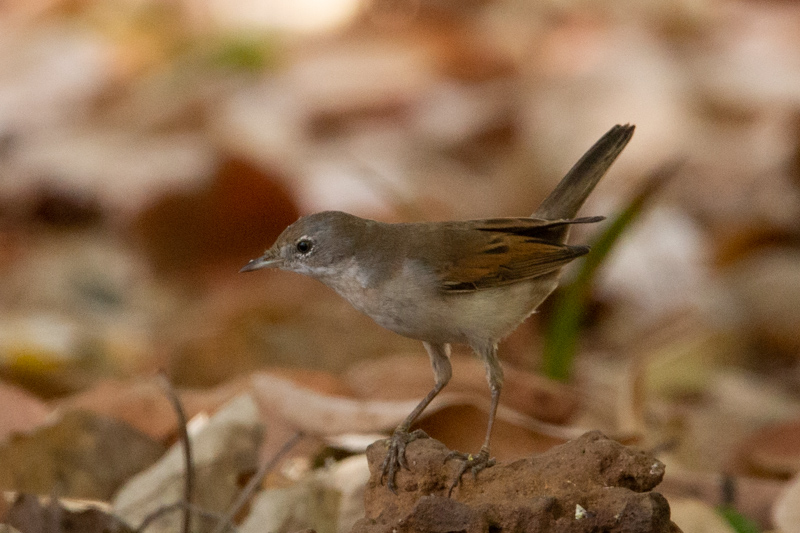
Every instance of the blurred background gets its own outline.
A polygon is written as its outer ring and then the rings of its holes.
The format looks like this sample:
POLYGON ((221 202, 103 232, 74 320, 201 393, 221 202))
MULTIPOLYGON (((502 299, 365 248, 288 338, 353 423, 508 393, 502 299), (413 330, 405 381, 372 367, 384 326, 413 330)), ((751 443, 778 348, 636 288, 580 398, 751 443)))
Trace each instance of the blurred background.
MULTIPOLYGON (((538 419, 570 427, 600 428, 665 452, 678 470, 770 479, 780 488, 800 467, 800 4, 788 1, 686 0, 549 1, 493 0, 15 0, 0 4, 0 380, 38 401, 44 414, 104 382, 129 383, 164 368, 177 387, 202 389, 222 385, 257 371, 275 369, 311 387, 361 398, 418 398, 434 382, 422 345, 379 328, 320 283, 285 272, 236 273, 300 215, 333 208, 389 222, 528 215, 593 142, 616 123, 636 123, 636 135, 581 212, 612 217, 626 208, 647 177, 665 162, 685 161, 623 234, 598 271, 584 312, 578 355, 567 385, 535 383, 559 399, 556 406, 529 405, 506 387, 512 405, 538 419)), ((540 379, 547 321, 556 313, 558 295, 499 347, 506 366, 528 380, 540 379)), ((478 450, 486 415, 463 412, 475 434, 442 424, 442 410, 424 428, 454 448, 478 450)), ((509 422, 496 438, 499 459, 520 457, 553 443, 509 422)), ((481 369, 464 355, 468 390, 488 400, 481 369)), ((573 230, 572 242, 591 243, 609 222, 573 230)), ((4 431, 24 429, 33 417, 4 431)))

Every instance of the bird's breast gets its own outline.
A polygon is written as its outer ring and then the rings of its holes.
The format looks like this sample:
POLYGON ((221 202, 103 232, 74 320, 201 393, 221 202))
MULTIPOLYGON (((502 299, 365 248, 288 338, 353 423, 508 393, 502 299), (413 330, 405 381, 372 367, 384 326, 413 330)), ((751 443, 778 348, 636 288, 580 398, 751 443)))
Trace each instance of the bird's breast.
POLYGON ((448 293, 441 291, 434 274, 413 261, 406 261, 399 269, 375 283, 375 277, 366 275, 356 264, 347 265, 333 280, 323 280, 358 310, 369 316, 378 324, 403 336, 433 343, 471 343, 476 340, 497 342, 515 329, 555 287, 556 279, 539 278, 501 287, 461 293, 448 293))

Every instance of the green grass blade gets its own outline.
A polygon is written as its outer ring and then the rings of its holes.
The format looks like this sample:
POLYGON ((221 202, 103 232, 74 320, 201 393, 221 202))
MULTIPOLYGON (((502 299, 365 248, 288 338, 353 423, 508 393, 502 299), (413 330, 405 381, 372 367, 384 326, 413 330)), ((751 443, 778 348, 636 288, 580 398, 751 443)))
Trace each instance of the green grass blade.
POLYGON ((733 507, 729 505, 723 505, 718 507, 717 506, 717 511, 733 529, 737 533, 760 533, 761 530, 755 522, 745 516, 733 507))
POLYGON ((609 224, 607 228, 592 245, 592 251, 587 256, 575 280, 563 288, 555 303, 552 318, 546 329, 543 356, 543 369, 546 376, 561 381, 567 381, 571 375, 574 358, 577 352, 579 332, 586 313, 586 308, 597 271, 627 228, 642 214, 648 202, 677 171, 681 163, 673 162, 659 168, 643 184, 624 210, 609 224))

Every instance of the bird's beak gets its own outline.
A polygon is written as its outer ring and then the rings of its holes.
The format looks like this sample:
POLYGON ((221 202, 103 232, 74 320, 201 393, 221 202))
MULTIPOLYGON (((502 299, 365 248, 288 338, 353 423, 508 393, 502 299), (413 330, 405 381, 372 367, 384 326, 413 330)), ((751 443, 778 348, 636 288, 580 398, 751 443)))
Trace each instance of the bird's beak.
POLYGON ((268 250, 265 254, 258 258, 252 260, 239 271, 240 273, 252 271, 265 268, 277 268, 281 266, 283 262, 282 258, 276 256, 272 250, 268 250))

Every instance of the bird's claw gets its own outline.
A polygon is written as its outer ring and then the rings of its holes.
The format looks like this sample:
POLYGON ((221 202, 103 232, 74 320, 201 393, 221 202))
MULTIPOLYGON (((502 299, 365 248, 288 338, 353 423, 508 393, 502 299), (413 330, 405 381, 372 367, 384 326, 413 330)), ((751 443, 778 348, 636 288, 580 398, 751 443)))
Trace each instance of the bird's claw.
POLYGON ((453 451, 445 458, 445 463, 451 459, 458 459, 463 461, 455 477, 448 490, 448 497, 450 497, 454 488, 459 485, 462 477, 470 469, 474 480, 479 472, 487 468, 494 466, 496 462, 495 458, 490 458, 488 450, 483 447, 480 452, 476 455, 453 451))
POLYGON ((421 438, 428 438, 428 435, 423 431, 418 429, 412 432, 398 428, 388 440, 388 447, 387 454, 382 464, 381 469, 380 483, 383 484, 385 479, 387 488, 396 495, 395 474, 402 468, 410 470, 405 455, 405 450, 408 443, 421 438))

